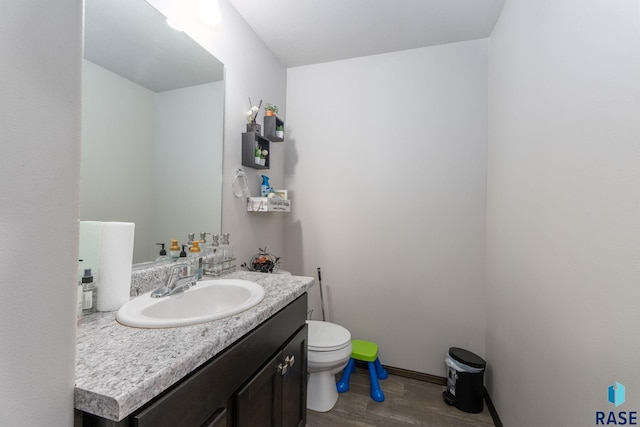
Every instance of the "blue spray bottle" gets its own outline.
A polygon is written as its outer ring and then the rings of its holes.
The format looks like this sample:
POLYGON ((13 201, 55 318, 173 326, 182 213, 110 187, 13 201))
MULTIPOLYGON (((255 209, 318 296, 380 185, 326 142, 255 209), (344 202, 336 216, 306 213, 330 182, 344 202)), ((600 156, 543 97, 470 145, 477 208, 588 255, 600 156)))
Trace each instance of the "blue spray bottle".
POLYGON ((262 175, 261 195, 262 197, 266 197, 272 192, 272 188, 270 186, 268 177, 264 175, 262 175))

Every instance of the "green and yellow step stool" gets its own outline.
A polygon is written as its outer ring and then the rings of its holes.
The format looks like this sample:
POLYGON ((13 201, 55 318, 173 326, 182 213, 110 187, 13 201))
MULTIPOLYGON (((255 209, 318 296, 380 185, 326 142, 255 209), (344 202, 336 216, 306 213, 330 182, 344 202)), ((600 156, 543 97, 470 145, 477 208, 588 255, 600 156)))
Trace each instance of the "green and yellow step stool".
POLYGON ((361 340, 352 340, 352 351, 351 358, 346 366, 340 379, 337 384, 337 388, 340 394, 349 390, 349 384, 350 376, 355 370, 355 366, 356 360, 367 362, 371 385, 371 390, 370 395, 376 402, 384 402, 384 394, 380 388, 378 379, 384 379, 388 378, 388 373, 382 366, 378 356, 378 345, 373 342, 361 340))

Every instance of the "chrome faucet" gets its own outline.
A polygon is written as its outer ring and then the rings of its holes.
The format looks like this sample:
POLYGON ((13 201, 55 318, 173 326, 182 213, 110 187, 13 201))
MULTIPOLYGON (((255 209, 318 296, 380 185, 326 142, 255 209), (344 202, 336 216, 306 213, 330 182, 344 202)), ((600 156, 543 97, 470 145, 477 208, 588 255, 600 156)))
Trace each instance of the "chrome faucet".
POLYGON ((165 284, 151 293, 151 297, 158 298, 177 294, 183 292, 196 284, 197 280, 196 275, 189 275, 187 265, 181 265, 172 267, 170 274, 165 284))

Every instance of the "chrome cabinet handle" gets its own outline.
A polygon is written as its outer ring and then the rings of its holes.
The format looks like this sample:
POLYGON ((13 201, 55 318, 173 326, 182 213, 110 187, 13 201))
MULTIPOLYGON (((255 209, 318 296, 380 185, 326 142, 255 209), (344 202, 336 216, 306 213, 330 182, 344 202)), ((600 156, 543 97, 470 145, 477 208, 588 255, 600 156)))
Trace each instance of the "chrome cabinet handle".
POLYGON ((290 355, 290 356, 285 357, 285 363, 289 365, 288 366, 292 367, 295 363, 295 357, 294 355, 290 355))
POLYGON ((280 371, 283 376, 285 375, 288 369, 288 365, 285 361, 284 365, 282 364, 278 364, 278 371, 280 371))
POLYGON ((281 372, 281 375, 285 375, 289 367, 292 367, 295 363, 295 356, 293 355, 289 355, 291 356, 286 356, 284 360, 284 364, 280 363, 277 367, 278 371, 281 372))

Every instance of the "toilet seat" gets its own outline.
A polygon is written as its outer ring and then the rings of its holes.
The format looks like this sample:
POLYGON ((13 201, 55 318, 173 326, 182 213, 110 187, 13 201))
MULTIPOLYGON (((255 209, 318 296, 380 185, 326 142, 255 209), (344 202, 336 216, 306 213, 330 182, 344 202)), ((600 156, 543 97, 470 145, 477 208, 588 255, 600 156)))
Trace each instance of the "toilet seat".
POLYGON ((339 350, 347 346, 351 343, 351 335, 349 331, 343 327, 333 323, 322 321, 307 320, 306 322, 308 326, 308 350, 318 352, 327 352, 339 350))

